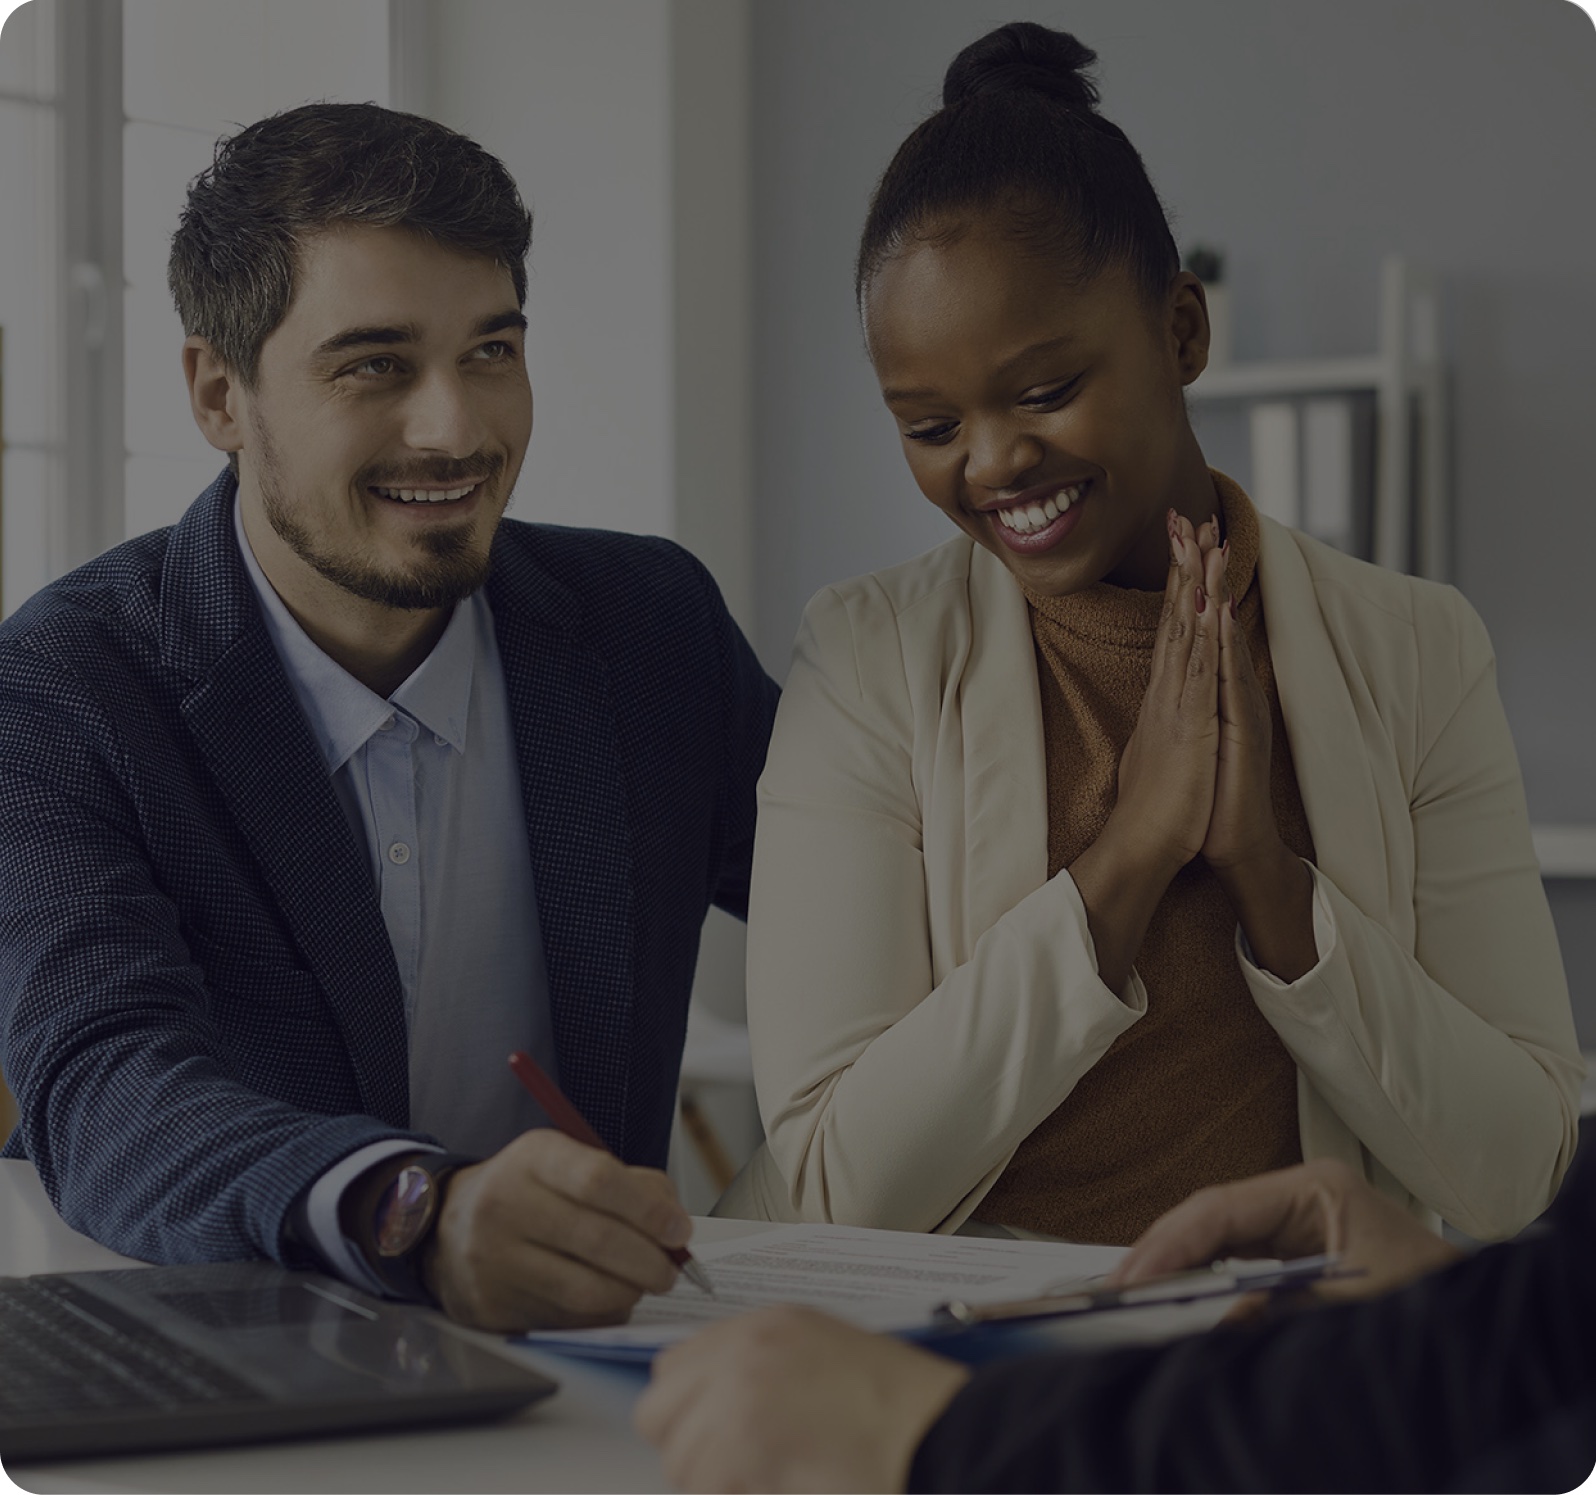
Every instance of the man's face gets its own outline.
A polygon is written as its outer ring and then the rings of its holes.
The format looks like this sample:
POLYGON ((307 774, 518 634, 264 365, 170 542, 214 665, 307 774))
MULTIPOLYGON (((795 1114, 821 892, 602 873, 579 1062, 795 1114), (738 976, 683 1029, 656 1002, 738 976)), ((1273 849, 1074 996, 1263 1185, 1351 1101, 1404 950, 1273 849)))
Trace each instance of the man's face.
POLYGON ((444 607, 475 590, 486 576, 492 536, 507 504, 531 434, 532 403, 524 356, 524 325, 508 270, 489 259, 445 247, 407 229, 341 225, 304 241, 288 313, 262 345, 256 384, 240 391, 245 438, 239 465, 245 502, 256 496, 272 528, 301 564, 346 593, 393 608, 419 609, 444 607))

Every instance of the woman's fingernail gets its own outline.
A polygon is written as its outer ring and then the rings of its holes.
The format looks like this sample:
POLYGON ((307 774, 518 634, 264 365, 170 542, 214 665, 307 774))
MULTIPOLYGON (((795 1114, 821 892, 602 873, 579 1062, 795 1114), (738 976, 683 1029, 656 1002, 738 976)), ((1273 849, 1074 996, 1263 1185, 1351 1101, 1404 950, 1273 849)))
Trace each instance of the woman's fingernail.
POLYGON ((1203 587, 1199 586, 1195 589, 1196 610, 1199 614, 1205 611, 1206 599, 1203 587))
POLYGON ((1221 551, 1228 563, 1230 549, 1228 538, 1227 538, 1221 547, 1221 551))
POLYGON ((1232 596, 1229 600, 1229 607, 1230 615, 1233 621, 1237 619, 1238 615, 1238 611, 1235 598, 1232 596))

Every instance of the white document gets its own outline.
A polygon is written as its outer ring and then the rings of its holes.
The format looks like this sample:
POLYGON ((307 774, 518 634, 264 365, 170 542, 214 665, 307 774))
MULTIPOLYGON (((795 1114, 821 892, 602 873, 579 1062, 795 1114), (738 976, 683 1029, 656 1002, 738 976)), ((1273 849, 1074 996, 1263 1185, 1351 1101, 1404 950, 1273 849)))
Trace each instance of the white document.
POLYGON ((668 1295, 644 1297, 626 1325, 588 1330, 536 1332, 525 1337, 529 1342, 594 1353, 612 1350, 622 1357, 663 1347, 715 1321, 781 1303, 815 1307, 863 1327, 888 1333, 929 1328, 935 1308, 954 1299, 975 1305, 1070 1289, 1109 1272, 1124 1254, 1124 1248, 913 1233, 816 1224, 776 1226, 756 1235, 694 1245, 692 1252, 713 1280, 716 1296, 711 1299, 681 1278, 668 1295))

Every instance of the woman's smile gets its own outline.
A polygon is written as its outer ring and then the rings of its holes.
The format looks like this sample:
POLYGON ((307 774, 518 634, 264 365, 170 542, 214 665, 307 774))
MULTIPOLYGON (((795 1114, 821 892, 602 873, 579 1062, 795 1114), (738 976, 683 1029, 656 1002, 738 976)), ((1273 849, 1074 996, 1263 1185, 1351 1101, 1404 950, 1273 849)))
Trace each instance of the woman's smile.
POLYGON ((1033 486, 1015 497, 979 507, 976 512, 985 515, 997 540, 1018 554, 1033 555, 1048 551, 1068 537, 1080 523, 1082 506, 1089 488, 1089 479, 1066 486, 1048 484, 1033 486))

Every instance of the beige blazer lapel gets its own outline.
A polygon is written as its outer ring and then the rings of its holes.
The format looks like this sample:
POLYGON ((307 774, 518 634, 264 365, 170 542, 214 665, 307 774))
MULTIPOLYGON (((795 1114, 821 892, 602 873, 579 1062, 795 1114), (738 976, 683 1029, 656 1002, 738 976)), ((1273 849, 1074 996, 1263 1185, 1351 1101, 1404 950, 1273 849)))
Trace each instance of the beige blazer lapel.
POLYGON ((1047 881, 1047 794, 1044 731, 1028 607, 1016 582, 999 560, 972 543, 969 576, 969 645, 958 687, 963 758, 963 784, 951 783, 933 810, 942 819, 960 819, 965 855, 961 906, 955 910, 962 937, 954 964, 968 961, 979 938, 1007 912, 1047 881))
POLYGON ((1365 914, 1397 930, 1393 917, 1391 856, 1400 857, 1412 834, 1404 827, 1386 825, 1393 790, 1405 810, 1401 786, 1376 782, 1376 755, 1358 747, 1379 733, 1379 722, 1363 720, 1375 711, 1371 700, 1360 711, 1345 663, 1339 658, 1321 612, 1322 601, 1294 533, 1261 515, 1262 542, 1258 573, 1271 658, 1300 793, 1313 837, 1317 865, 1365 914))
MULTIPOLYGON (((1402 828, 1386 826, 1374 755, 1365 750, 1373 702, 1361 713, 1321 611, 1324 604, 1294 532, 1261 515, 1262 539, 1258 574, 1270 653, 1298 787, 1313 838, 1317 866, 1363 913, 1393 929, 1405 929, 1412 944, 1411 905, 1404 899, 1393 909, 1390 859, 1393 846, 1409 846, 1411 838, 1402 828)), ((1379 1166, 1300 1068, 1298 1075, 1299 1125, 1303 1158, 1335 1158, 1362 1172, 1379 1166)))

